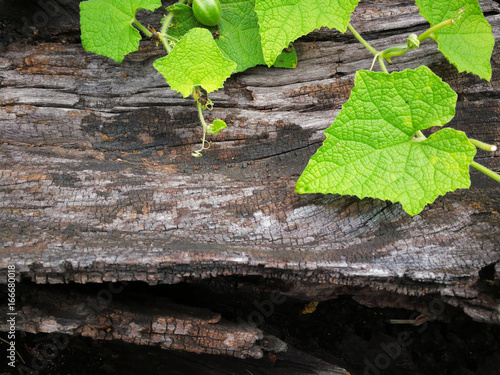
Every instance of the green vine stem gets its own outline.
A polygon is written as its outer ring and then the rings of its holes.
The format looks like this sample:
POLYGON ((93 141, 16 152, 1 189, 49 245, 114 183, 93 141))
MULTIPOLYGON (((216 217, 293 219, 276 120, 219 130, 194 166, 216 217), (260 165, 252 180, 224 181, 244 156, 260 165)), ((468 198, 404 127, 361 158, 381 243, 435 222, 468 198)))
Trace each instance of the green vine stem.
POLYGON ((486 151, 493 152, 497 150, 497 146, 488 144, 475 139, 469 138, 469 140, 472 144, 478 148, 486 151))
MULTIPOLYGON (((391 57, 401 56, 413 49, 417 47, 415 46, 410 47, 406 46, 400 46, 398 47, 393 47, 389 48, 382 52, 383 59, 384 59, 390 62, 391 57)), ((421 42, 427 39, 434 37, 434 32, 442 28, 454 24, 454 19, 448 19, 430 28, 419 36, 417 38, 418 41, 421 42)))
POLYGON ((146 36, 151 37, 152 35, 152 33, 148 30, 139 22, 134 18, 133 24, 137 26, 146 36))
POLYGON ((160 33, 160 38, 163 45, 168 54, 172 51, 172 47, 170 45, 167 34, 174 15, 173 13, 169 13, 167 17, 163 23, 160 33))
MULTIPOLYGON (((208 149, 210 146, 210 142, 206 141, 206 136, 208 128, 208 126, 205 121, 203 114, 203 110, 202 105, 199 100, 196 100, 196 104, 198 112, 199 118, 203 128, 203 132, 201 148, 192 152, 192 156, 197 157, 201 157, 202 155, 202 151, 208 149), (206 145, 207 142, 209 146, 204 146, 206 145)), ((197 90, 201 90, 199 86, 196 86, 193 88, 193 92, 197 90)))
POLYGON ((479 171, 498 182, 500 182, 500 175, 496 173, 484 166, 478 163, 473 161, 470 165, 479 171))
POLYGON ((381 68, 384 73, 388 73, 388 71, 385 65, 383 55, 379 53, 378 55, 377 53, 377 60, 381 68))
MULTIPOLYGON (((355 29, 352 25, 348 22, 347 27, 357 40, 375 56, 373 61, 377 60, 383 72, 388 73, 387 69, 385 66, 384 59, 391 63, 391 57, 400 56, 417 47, 415 45, 409 46, 401 46, 391 47, 381 52, 379 52, 368 43, 355 29)), ((454 19, 448 19, 430 28, 423 33, 417 37, 418 42, 421 42, 427 39, 434 37, 434 32, 442 28, 454 24, 454 19)))
MULTIPOLYGON (((206 135, 208 130, 208 126, 205 121, 203 114, 203 106, 199 100, 195 98, 196 105, 198 112, 199 118, 202 125, 203 130, 203 134, 201 142, 201 146, 198 150, 193 151, 191 155, 195 157, 202 157, 202 152, 210 147, 210 142, 206 142, 206 135)), ((177 42, 179 40, 168 35, 168 31, 174 17, 174 13, 169 13, 162 25, 159 35, 162 43, 168 55, 172 51, 172 47, 170 44, 170 40, 177 42)), ((188 0, 181 0, 177 3, 184 4, 188 4, 192 1, 188 0)), ((193 92, 201 90, 201 86, 193 86, 193 92)))
MULTIPOLYGON (((172 22, 174 15, 173 13, 169 13, 162 25, 162 27, 160 33, 160 39, 167 53, 170 53, 172 50, 172 45, 171 47, 170 42, 168 39, 175 41, 173 42, 178 42, 178 40, 168 35, 168 30, 172 22)), ((179 0, 178 3, 181 4, 186 4, 190 1, 186 0, 179 0)))
POLYGON ((349 22, 347 25, 347 27, 349 30, 362 45, 366 48, 376 57, 379 52, 375 49, 365 40, 364 40, 361 36, 354 28, 349 22))
POLYGON ((433 38, 433 33, 443 27, 448 26, 454 24, 454 20, 452 19, 448 19, 430 28, 418 37, 418 40, 421 42, 429 38, 433 38))
MULTIPOLYGON (((350 23, 349 24, 348 22, 347 27, 357 40, 374 55, 374 61, 372 62, 375 62, 375 60, 379 63, 380 67, 383 72, 388 73, 388 71, 385 65, 383 56, 381 52, 379 52, 368 43, 355 29, 350 23)), ((372 65, 373 68, 373 63, 372 65)))

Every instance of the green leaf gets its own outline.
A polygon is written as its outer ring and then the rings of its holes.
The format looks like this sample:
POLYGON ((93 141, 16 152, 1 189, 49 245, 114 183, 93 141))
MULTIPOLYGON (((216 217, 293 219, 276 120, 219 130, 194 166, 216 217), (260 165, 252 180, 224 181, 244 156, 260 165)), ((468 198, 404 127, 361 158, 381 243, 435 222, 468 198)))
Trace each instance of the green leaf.
POLYGON ((141 36, 138 30, 132 26, 137 10, 141 9, 154 10, 162 5, 160 0, 123 0, 119 1, 99 0, 88 0, 80 3, 81 37, 83 46, 85 50, 101 55, 109 57, 118 62, 122 61, 125 55, 138 49, 141 36))
MULTIPOLYGON (((177 3, 165 9, 169 12, 173 13, 174 15, 173 19, 168 31, 169 35, 177 39, 181 39, 190 29, 197 27, 202 28, 207 28, 196 20, 193 12, 192 7, 184 4, 177 3)), ((217 28, 213 27, 208 28, 212 33, 217 28)))
POLYGON ((426 139, 413 137, 416 132, 434 126, 442 126, 454 117, 457 94, 426 67, 420 67, 415 70, 407 70, 390 74, 378 72, 361 71, 357 72, 351 96, 331 126, 325 131, 327 139, 310 161, 297 183, 296 188, 297 193, 334 193, 376 198, 402 203, 403 209, 411 215, 416 215, 429 203, 449 191, 470 186, 469 167, 477 150, 468 140, 464 133, 448 128, 440 130, 426 139))
POLYGON ((440 50, 443 54, 460 72, 464 71, 473 73, 484 79, 491 80, 492 71, 490 61, 494 43, 494 39, 491 27, 482 12, 477 0, 416 0, 416 4, 419 6, 421 15, 433 26, 451 18, 455 21, 453 25, 444 27, 434 32, 440 50))
POLYGON ((189 96, 192 92, 193 86, 200 85, 209 93, 223 87, 224 82, 234 71, 236 67, 236 63, 224 57, 213 39, 211 34, 207 29, 201 28, 193 28, 178 42, 172 52, 168 55, 157 60, 153 63, 154 67, 163 75, 173 90, 180 92, 185 97, 189 96))
POLYGON ((255 0, 221 0, 222 10, 222 17, 219 26, 219 38, 215 41, 224 54, 238 64, 236 72, 241 72, 251 67, 264 63, 257 15, 254 10, 255 4, 255 0))
POLYGON ((226 128, 227 126, 225 122, 223 120, 217 119, 218 120, 214 120, 214 122, 208 126, 207 133, 215 135, 216 134, 220 131, 226 128))
MULTIPOLYGON (((222 16, 219 23, 218 36, 215 40, 220 49, 226 57, 238 63, 236 72, 241 72, 249 68, 260 64, 264 64, 260 39, 259 28, 255 11, 254 13, 255 0, 221 0, 222 12, 222 16)), ((213 27, 207 28, 197 21, 194 15, 191 7, 183 4, 175 4, 167 9, 175 15, 172 24, 169 29, 169 35, 179 39, 192 28, 197 27, 204 27, 215 33, 217 28, 213 27)))
POLYGON ((341 32, 345 32, 351 15, 360 0, 256 0, 255 11, 258 16, 263 51, 266 64, 270 66, 275 62, 276 58, 287 45, 301 36, 321 27, 335 28, 341 32))
POLYGON ((276 59, 275 64, 274 62, 273 67, 280 68, 288 68, 292 69, 296 67, 297 63, 297 54, 295 49, 293 45, 291 44, 290 43, 289 47, 284 50, 283 51, 276 59))

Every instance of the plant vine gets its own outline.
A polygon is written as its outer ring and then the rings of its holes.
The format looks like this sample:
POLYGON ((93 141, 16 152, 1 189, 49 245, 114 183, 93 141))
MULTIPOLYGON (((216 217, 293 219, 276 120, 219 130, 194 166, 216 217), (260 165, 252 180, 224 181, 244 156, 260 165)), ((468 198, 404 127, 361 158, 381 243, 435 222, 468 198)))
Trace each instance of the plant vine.
POLYGON ((405 45, 394 46, 378 51, 366 41, 350 22, 350 17, 360 0, 302 0, 292 4, 280 5, 271 0, 196 0, 182 0, 166 8, 159 33, 150 26, 146 28, 135 19, 135 12, 140 9, 154 10, 162 5, 160 0, 90 0, 81 3, 82 43, 85 49, 121 62, 125 55, 138 49, 141 32, 164 47, 167 55, 155 61, 153 65, 165 78, 172 89, 194 100, 202 128, 201 146, 191 153, 195 158, 211 147, 206 134, 216 134, 227 126, 221 118, 207 124, 203 111, 213 108, 208 94, 222 87, 229 76, 260 64, 279 67, 294 68, 297 62, 296 52, 291 42, 317 28, 324 26, 350 32, 373 56, 371 69, 357 71, 351 96, 333 123, 326 131, 326 140, 310 161, 297 182, 297 193, 333 193, 366 196, 399 202, 409 214, 416 215, 429 203, 449 191, 470 186, 469 167, 475 168, 500 183, 499 174, 472 160, 477 150, 496 151, 496 147, 468 137, 463 133, 450 128, 444 128, 427 137, 422 132, 430 127, 446 125, 455 115, 457 95, 450 87, 425 66, 389 73, 385 62, 392 64, 392 59, 417 48, 428 39, 433 39, 444 56, 460 71, 469 72, 487 80, 491 79, 491 57, 494 41, 490 26, 476 0, 415 0, 421 14, 431 26, 420 35, 410 34, 405 45), (371 71, 377 62, 382 72, 371 71), (123 35, 117 35, 115 30, 124 30, 123 35), (234 24, 246 26, 235 28, 234 24))

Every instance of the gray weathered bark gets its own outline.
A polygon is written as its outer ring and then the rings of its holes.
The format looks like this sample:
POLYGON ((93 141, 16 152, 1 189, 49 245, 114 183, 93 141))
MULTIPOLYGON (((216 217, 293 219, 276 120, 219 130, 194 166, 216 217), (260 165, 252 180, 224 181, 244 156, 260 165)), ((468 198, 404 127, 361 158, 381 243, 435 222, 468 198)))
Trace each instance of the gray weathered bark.
MULTIPOLYGON (((158 299, 147 306, 136 304, 131 301, 126 305, 119 302, 107 299, 105 295, 88 295, 80 293, 64 293, 25 285, 18 288, 17 294, 21 296, 22 308, 17 315, 18 322, 16 329, 32 333, 61 333, 73 335, 78 334, 100 340, 118 340, 143 345, 158 345, 165 349, 183 350, 196 353, 221 354, 242 358, 261 358, 263 354, 256 341, 264 339, 263 333, 255 327, 221 321, 221 315, 204 309, 182 306, 171 302, 164 298, 158 299)), ((0 329, 7 331, 9 327, 6 322, 0 322, 0 329)), ((2 306, 3 313, 7 316, 7 310, 2 306)), ((283 349, 278 351, 286 351, 286 344, 283 349)))

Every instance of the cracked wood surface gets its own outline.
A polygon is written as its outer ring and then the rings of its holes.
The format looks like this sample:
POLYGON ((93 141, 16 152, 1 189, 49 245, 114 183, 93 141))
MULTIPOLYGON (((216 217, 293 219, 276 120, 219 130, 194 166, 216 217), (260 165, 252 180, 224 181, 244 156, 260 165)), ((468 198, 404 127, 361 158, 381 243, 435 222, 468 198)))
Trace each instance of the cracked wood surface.
MULTIPOLYGON (((333 290, 339 286, 366 287, 409 295, 441 294, 478 320, 498 322, 497 299, 481 290, 479 270, 498 264, 500 256, 500 187, 472 170, 472 188, 445 195, 412 219, 398 205, 378 200, 328 195, 296 195, 293 184, 324 138, 323 133, 348 98, 356 69, 369 69, 373 57, 350 35, 321 29, 295 43, 300 61, 295 71, 257 67, 228 79, 224 88, 210 96, 216 107, 207 117, 224 119, 230 126, 215 137, 202 159, 189 156, 199 143, 201 131, 194 105, 171 90, 150 64, 164 53, 145 40, 140 51, 126 58, 122 64, 83 51, 76 37, 78 30, 77 1, 65 7, 66 16, 57 18, 26 43, 14 36, 0 47, 0 238, 1 242, 0 281, 5 283, 7 265, 15 264, 19 278, 30 278, 38 283, 97 282, 120 280, 140 280, 151 284, 179 282, 187 278, 206 278, 217 275, 259 275, 306 284, 310 299, 326 296, 317 285, 333 290)), ((449 125, 487 143, 499 143, 499 48, 494 48, 492 82, 455 72, 430 40, 418 50, 394 60, 397 69, 413 68, 426 63, 458 92, 457 116, 449 125)), ((412 1, 362 1, 351 20, 375 48, 403 43, 408 33, 422 33, 428 27, 412 1)), ((495 1, 481 1, 496 38, 500 37, 500 11, 495 1)), ((476 160, 498 172, 500 152, 493 154, 479 151, 476 160)), ((157 12, 150 23, 162 17, 157 12)))
MULTIPOLYGON (((105 294, 91 295, 74 292, 70 293, 53 290, 46 290, 28 285, 20 285, 18 291, 22 308, 17 312, 18 330, 33 333, 59 333, 73 335, 77 334, 99 340, 117 340, 142 345, 158 345, 164 349, 180 350, 197 353, 222 354, 240 358, 261 358, 263 354, 262 349, 256 342, 264 338, 262 331, 253 326, 223 321, 220 315, 204 309, 183 306, 171 303, 165 298, 140 304, 129 301, 125 304, 109 299, 105 294)), ((8 324, 4 322, 0 324, 0 330, 8 331, 8 324)), ((7 316, 6 306, 2 312, 7 316)))
MULTIPOLYGON (((95 293, 71 290, 66 287, 60 288, 22 283, 17 286, 16 291, 20 297, 18 303, 23 307, 16 312, 16 330, 32 333, 50 333, 54 344, 62 348, 69 339, 61 335, 79 335, 97 340, 117 340, 138 345, 158 346, 163 349, 176 350, 177 355, 170 354, 170 367, 185 374, 232 374, 241 372, 241 368, 255 368, 261 374, 305 374, 317 374, 344 375, 348 373, 345 369, 329 363, 289 346, 275 336, 264 333, 254 325, 230 322, 222 319, 220 314, 214 313, 207 309, 185 306, 174 303, 167 298, 127 294, 125 298, 119 298, 118 294, 122 292, 125 286, 109 285, 95 293), (182 357, 189 353, 196 353, 196 356, 182 357), (243 363, 235 359, 247 359, 243 363), (205 357, 201 354, 212 354, 205 357)), ((0 331, 9 331, 9 324, 3 321, 0 325, 0 331)), ((135 353, 125 356, 133 362, 138 360, 135 353)), ((7 311, 6 304, 0 310, 6 317, 7 311)), ((135 363, 129 363, 129 366, 137 367, 135 363)))

